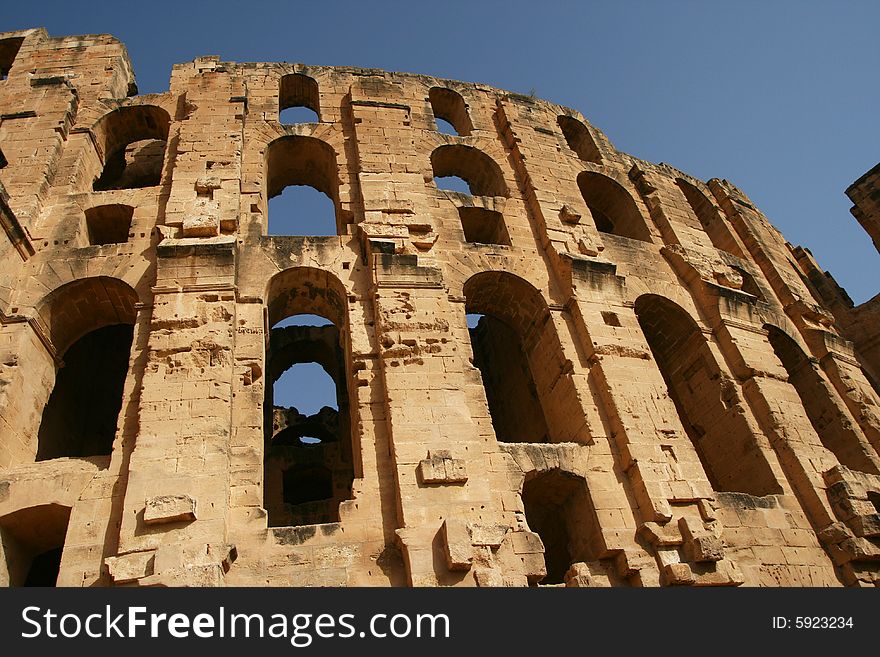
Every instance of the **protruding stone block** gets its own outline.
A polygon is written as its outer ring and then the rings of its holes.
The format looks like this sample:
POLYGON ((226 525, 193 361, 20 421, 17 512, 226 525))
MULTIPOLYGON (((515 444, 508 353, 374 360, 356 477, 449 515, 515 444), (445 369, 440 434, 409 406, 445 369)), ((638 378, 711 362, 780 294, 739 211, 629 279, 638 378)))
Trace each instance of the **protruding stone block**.
POLYGON ((144 523, 149 524, 161 524, 166 523, 192 521, 197 519, 196 512, 196 501, 188 495, 164 495, 151 498, 146 501, 144 513, 144 523))

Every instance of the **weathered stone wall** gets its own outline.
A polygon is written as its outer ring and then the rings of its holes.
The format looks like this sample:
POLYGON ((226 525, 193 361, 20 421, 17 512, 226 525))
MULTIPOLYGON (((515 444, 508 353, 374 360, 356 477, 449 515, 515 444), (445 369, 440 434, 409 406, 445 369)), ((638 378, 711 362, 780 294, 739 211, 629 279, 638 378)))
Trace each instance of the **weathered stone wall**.
POLYGON ((803 249, 793 249, 743 193, 725 180, 699 181, 669 166, 651 164, 619 152, 576 111, 486 86, 369 69, 229 63, 209 57, 173 67, 168 93, 138 96, 126 49, 109 35, 51 38, 41 29, 0 35, 0 183, 0 212, 7 239, 0 241, 0 583, 17 585, 51 576, 61 585, 370 585, 459 586, 864 585, 880 582, 880 400, 876 388, 876 354, 841 292, 803 249), (44 414, 54 389, 91 386, 94 369, 65 354, 93 331, 118 324, 132 327, 127 375, 115 394, 94 392, 95 407, 122 400, 115 431, 88 443, 113 442, 103 453, 40 457, 44 414), (310 185, 331 197, 337 236, 269 235, 269 199, 288 185, 310 185), (336 382, 338 408, 310 418, 273 404, 271 387, 284 369, 297 362, 318 362, 336 382), (296 314, 320 315, 336 329, 272 329, 296 314), (284 125, 279 110, 300 104, 317 112, 318 122, 284 125), (440 190, 434 177, 463 177, 471 194, 440 190), (436 118, 450 121, 459 135, 439 133, 436 118), (468 329, 467 314, 484 315, 481 328, 468 329))

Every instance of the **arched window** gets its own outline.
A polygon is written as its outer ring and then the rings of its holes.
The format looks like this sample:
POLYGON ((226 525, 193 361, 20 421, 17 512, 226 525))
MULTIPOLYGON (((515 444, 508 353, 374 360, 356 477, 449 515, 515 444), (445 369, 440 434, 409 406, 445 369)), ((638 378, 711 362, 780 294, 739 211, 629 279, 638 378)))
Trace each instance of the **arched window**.
POLYGON ((11 37, 13 38, 0 39, 0 80, 6 80, 12 67, 14 61, 24 41, 24 37, 11 37))
POLYGON ((47 504, 25 508, 0 517, 0 586, 13 587, 52 587, 56 586, 71 511, 70 507, 54 504, 47 504))
POLYGON ((85 211, 88 236, 90 245, 104 245, 116 243, 125 243, 129 238, 134 208, 132 206, 117 204, 109 204, 94 207, 85 211))
POLYGON ((789 382, 794 386, 809 420, 824 446, 834 453, 840 463, 851 469, 872 474, 880 474, 870 454, 870 447, 862 442, 845 415, 845 408, 834 403, 837 394, 822 377, 817 368, 793 338, 777 327, 767 324, 768 340, 787 373, 789 382))
POLYGON ((128 368, 136 313, 137 296, 130 287, 116 279, 97 277, 78 280, 61 287, 47 297, 38 310, 38 322, 44 326, 61 360, 50 396, 43 410, 39 428, 36 457, 38 461, 63 457, 77 457, 109 455, 112 451, 128 368))
POLYGON ((640 296, 635 303, 635 311, 640 325, 656 361, 685 431, 693 443, 710 483, 716 491, 740 492, 758 496, 781 493, 781 489, 746 420, 735 382, 724 377, 705 338, 694 320, 678 305, 660 296, 648 294, 640 296))
POLYGON ((557 119, 558 124, 570 149, 583 161, 593 163, 601 164, 602 160, 599 150, 588 129, 582 122, 572 117, 565 115, 560 115, 557 119))
POLYGON ((268 206, 268 234, 273 235, 339 235, 339 221, 338 200, 339 178, 336 156, 332 147, 322 140, 305 136, 286 136, 273 141, 266 150, 265 175, 268 206))
POLYGON ((512 274, 495 271, 476 274, 465 283, 464 288, 474 363, 481 373, 493 426, 498 440, 504 442, 586 442, 589 433, 584 412, 580 402, 550 314, 540 292, 524 280, 512 274))
POLYGON ((501 168, 493 159, 478 149, 468 146, 457 144, 440 146, 431 153, 431 161, 435 179, 449 177, 458 177, 466 182, 471 195, 492 197, 508 195, 508 190, 501 168))
POLYGON ((264 505, 269 516, 269 526, 293 526, 335 522, 339 520, 339 503, 351 498, 354 469, 351 415, 347 384, 344 336, 346 325, 346 299, 341 282, 328 273, 313 268, 293 268, 279 273, 270 281, 268 319, 272 327, 266 357, 267 384, 264 408, 265 447, 264 505))
POLYGON ((741 258, 745 257, 715 206, 697 187, 683 179, 679 178, 675 181, 715 248, 732 254, 741 258))
POLYGON ((598 173, 586 171, 578 175, 577 182, 584 200, 592 215, 596 226, 599 231, 642 241, 651 242, 650 233, 644 218, 630 193, 613 179, 598 173))
POLYGON ((540 472, 530 472, 525 477, 522 496, 526 519, 530 529, 540 536, 544 547, 546 577, 539 584, 562 584, 565 580, 565 575, 573 563, 596 561, 600 558, 602 541, 598 520, 583 477, 560 469, 556 468, 540 472))
POLYGON ((438 130, 443 133, 461 136, 469 136, 474 128, 468 113, 467 107, 461 95, 450 89, 443 87, 434 87, 429 90, 429 98, 434 115, 437 120, 438 130), (440 124, 441 120, 446 126, 440 124))
POLYGON ((104 116, 93 129, 104 165, 101 174, 93 183, 93 190, 98 191, 138 188, 158 185, 161 180, 167 141, 169 136, 170 118, 167 112, 160 107, 148 105, 139 105, 120 108, 104 116))
POLYGON ((320 105, 318 85, 314 78, 301 74, 288 74, 281 78, 279 88, 279 121, 283 124, 311 123, 320 121, 320 105))

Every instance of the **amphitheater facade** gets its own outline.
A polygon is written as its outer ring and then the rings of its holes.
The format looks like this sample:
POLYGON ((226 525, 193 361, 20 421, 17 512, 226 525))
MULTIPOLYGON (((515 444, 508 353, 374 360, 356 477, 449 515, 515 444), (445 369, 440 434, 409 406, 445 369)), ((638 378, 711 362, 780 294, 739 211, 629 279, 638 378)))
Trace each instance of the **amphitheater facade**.
MULTIPOLYGON (((0 35, 0 321, 0 584, 74 586, 862 586, 880 583, 880 297, 857 307, 805 249, 789 244, 745 194, 724 179, 704 180, 621 153, 576 110, 481 85, 378 70, 277 63, 229 63, 210 56, 173 67, 168 93, 139 95, 125 46, 109 35, 54 37, 34 29, 0 35), (313 236, 270 230, 269 199, 298 184, 313 187, 333 200, 336 234, 313 236), (290 367, 315 362, 335 381, 337 404, 312 415, 273 403, 273 386, 290 367), (288 125, 279 114, 288 107, 310 108, 316 120, 288 125), (444 189, 434 181, 454 176, 466 181, 470 193, 444 189), (284 324, 300 314, 324 318, 319 326, 284 324)), ((855 217, 880 245, 880 169, 874 168, 848 189, 855 217)))

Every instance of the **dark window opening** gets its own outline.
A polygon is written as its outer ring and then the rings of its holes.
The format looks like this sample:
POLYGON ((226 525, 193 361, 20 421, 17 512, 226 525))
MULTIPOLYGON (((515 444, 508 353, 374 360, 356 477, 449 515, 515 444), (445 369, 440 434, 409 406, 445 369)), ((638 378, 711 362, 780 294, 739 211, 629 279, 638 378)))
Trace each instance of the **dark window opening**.
POLYGON ((279 119, 282 124, 311 123, 320 122, 320 99, 317 81, 310 77, 302 74, 290 74, 282 77, 280 81, 279 98, 279 119))
POLYGON ((541 292, 525 280, 507 272, 487 271, 472 276, 465 284, 463 290, 474 365, 480 371, 490 416, 496 437, 501 442, 585 442, 589 440, 590 432, 583 406, 570 370, 570 363, 564 354, 553 319, 541 292))
POLYGON ((504 220, 503 215, 499 212, 477 207, 460 207, 458 211, 466 241, 475 243, 505 245, 509 246, 511 242, 504 220))
POLYGON ((14 37, 0 40, 0 80, 6 80, 12 67, 14 61, 24 41, 24 37, 14 37))
POLYGON ((57 547, 37 555, 33 559, 23 586, 28 587, 52 587, 56 586, 57 578, 60 572, 60 567, 63 549, 62 547, 57 547))
POLYGON ((102 245, 127 242, 130 234, 133 212, 133 207, 125 205, 112 204, 95 207, 85 211, 88 236, 90 245, 102 245))
POLYGON ((0 586, 21 587, 53 587, 57 585, 65 539, 69 522, 71 508, 55 504, 49 504, 21 509, 0 518, 0 586))
POLYGON ((584 200, 589 209, 598 230, 607 233, 648 242, 652 241, 648 227, 633 197, 624 187, 614 180, 602 174, 585 171, 578 176, 577 182, 584 200))
POLYGON ((435 180, 450 177, 458 177, 466 182, 470 195, 481 196, 508 196, 508 190, 501 168, 493 159, 478 149, 464 145, 455 144, 441 146, 434 150, 431 155, 432 167, 435 180))
POLYGON ((133 333, 133 325, 119 324, 104 327, 90 332, 75 342, 63 355, 63 366, 58 370, 54 388, 44 409, 38 435, 37 461, 66 457, 84 457, 111 454, 116 431, 118 417, 123 401, 123 391, 128 369, 133 333))
POLYGON ((501 442, 548 442, 548 428, 529 364, 517 334, 500 320, 488 315, 478 316, 475 326, 469 330, 474 357, 474 365, 480 370, 496 437, 501 442))
POLYGON ((338 235, 341 218, 338 200, 339 178, 335 152, 327 143, 315 138, 302 136, 289 136, 280 138, 269 145, 266 154, 266 185, 268 209, 267 228, 269 235, 338 235))
POLYGON ((837 402, 836 392, 823 378, 817 368, 793 338, 778 328, 769 324, 764 326, 768 333, 768 340, 787 373, 789 381, 795 388, 810 422, 823 445, 833 453, 840 463, 853 470, 873 474, 880 474, 869 454, 870 447, 863 443, 849 421, 842 402, 837 402))
MULTIPOLYGON (((269 526, 292 526, 335 522, 339 520, 339 503, 351 497, 354 475, 348 395, 345 383, 345 364, 340 332, 335 324, 322 315, 297 313, 276 322, 272 329, 266 358, 267 370, 265 409, 265 469, 264 504, 269 516, 269 526)), ((295 289, 286 296, 293 307, 305 303, 295 289)), ((301 291, 309 294, 307 284, 301 291)))
POLYGON ((469 136, 474 128, 470 119, 466 105, 461 95, 450 89, 442 87, 434 87, 429 90, 429 98, 439 132, 456 136, 469 136))
POLYGON ((296 505, 322 501, 331 500, 333 496, 332 473, 326 467, 320 466, 293 467, 285 471, 283 477, 283 498, 285 504, 296 505))
POLYGON ((582 161, 594 163, 601 163, 601 156, 597 146, 587 127, 580 121, 572 117, 564 115, 560 115, 557 120, 569 147, 582 161))
POLYGON ((686 433, 693 443, 709 481, 716 491, 740 492, 758 496, 781 493, 781 489, 745 418, 745 410, 734 381, 723 375, 704 336, 695 322, 682 308, 667 299, 654 295, 643 295, 636 300, 635 309, 638 320, 686 433))
POLYGON ((102 172, 93 183, 93 191, 131 189, 160 185, 170 125, 170 116, 162 109, 156 106, 138 105, 118 109, 105 116, 94 128, 96 137, 104 163, 102 172))
POLYGON ((603 542, 597 518, 583 477, 556 468, 539 474, 531 473, 525 479, 522 496, 526 518, 529 528, 539 535, 544 545, 546 576, 538 584, 564 584, 565 574, 573 563, 596 561, 603 551, 602 546, 603 542))

